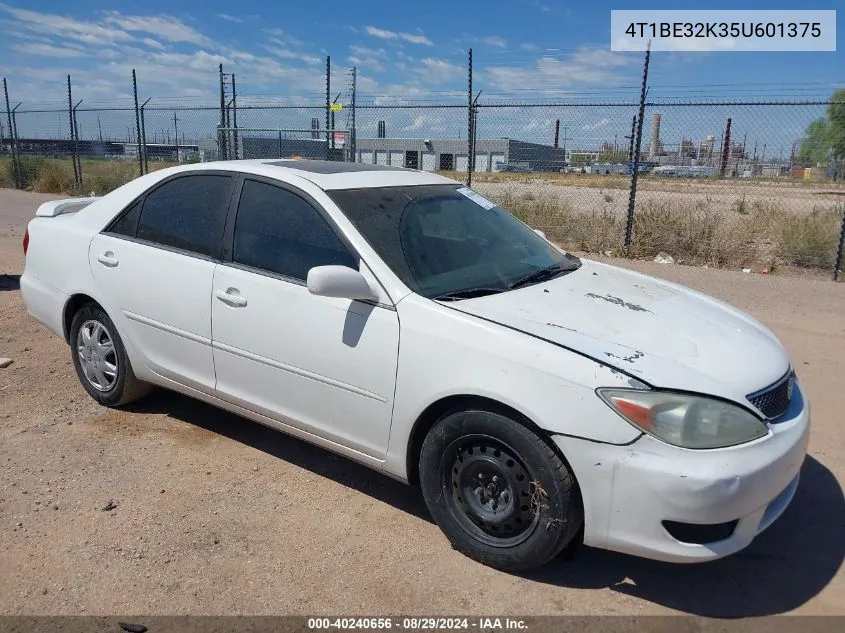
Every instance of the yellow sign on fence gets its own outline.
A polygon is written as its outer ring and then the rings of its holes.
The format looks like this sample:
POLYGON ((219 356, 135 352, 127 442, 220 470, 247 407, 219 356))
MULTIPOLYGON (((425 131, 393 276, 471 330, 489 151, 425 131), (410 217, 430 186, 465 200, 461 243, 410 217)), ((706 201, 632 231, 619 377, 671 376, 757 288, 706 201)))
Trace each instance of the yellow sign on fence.
POLYGON ((343 109, 343 105, 339 103, 333 103, 330 108, 332 113, 333 112, 338 112, 342 110, 343 109))

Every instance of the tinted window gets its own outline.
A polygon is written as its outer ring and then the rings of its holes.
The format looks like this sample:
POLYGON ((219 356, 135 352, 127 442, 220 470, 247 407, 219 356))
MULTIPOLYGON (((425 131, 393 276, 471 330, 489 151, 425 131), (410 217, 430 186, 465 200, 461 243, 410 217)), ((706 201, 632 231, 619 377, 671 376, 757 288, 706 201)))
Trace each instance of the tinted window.
POLYGON ((137 231, 137 238, 205 255, 211 256, 218 253, 233 177, 224 175, 193 175, 178 178, 168 182, 153 191, 145 199, 137 231))
POLYGON ((569 271, 580 265, 579 260, 556 249, 508 212, 465 188, 454 185, 424 185, 349 190, 328 192, 347 217, 396 275, 410 288, 427 297, 475 289, 507 290, 526 276, 553 266, 569 271))
POLYGON ((137 201, 121 214, 121 215, 111 226, 108 232, 131 237, 135 237, 141 210, 141 201, 137 201))
POLYGON ((326 221, 306 200, 284 189, 255 181, 247 180, 243 186, 234 233, 233 261, 299 280, 306 280, 309 269, 323 265, 343 265, 358 269, 358 263, 326 221))

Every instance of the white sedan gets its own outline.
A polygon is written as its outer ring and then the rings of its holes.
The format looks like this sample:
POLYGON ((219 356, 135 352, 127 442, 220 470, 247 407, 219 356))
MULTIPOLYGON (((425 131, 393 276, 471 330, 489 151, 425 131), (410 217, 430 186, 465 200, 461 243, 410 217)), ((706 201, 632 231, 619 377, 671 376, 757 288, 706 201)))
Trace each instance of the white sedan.
POLYGON ((179 166, 145 175, 101 198, 62 200, 41 205, 24 238, 26 265, 20 283, 29 312, 68 343, 79 380, 93 399, 106 406, 122 406, 144 395, 152 384, 175 390, 312 442, 409 483, 419 483, 432 516, 456 549, 483 563, 505 570, 524 570, 544 564, 577 542, 671 562, 712 560, 742 550, 783 512, 795 493, 808 440, 809 408, 784 348, 766 327, 734 308, 680 286, 567 254, 491 201, 450 179, 419 171, 338 162, 254 160, 179 166))

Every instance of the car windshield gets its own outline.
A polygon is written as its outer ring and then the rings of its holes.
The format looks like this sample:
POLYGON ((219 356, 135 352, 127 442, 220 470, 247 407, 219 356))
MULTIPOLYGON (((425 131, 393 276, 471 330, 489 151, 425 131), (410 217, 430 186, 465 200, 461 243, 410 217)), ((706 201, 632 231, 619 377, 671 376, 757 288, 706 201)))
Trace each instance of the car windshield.
POLYGON ((427 185, 341 190, 327 192, 366 240, 393 271, 409 288, 428 298, 457 300, 505 291, 544 281, 577 269, 581 260, 557 249, 504 209, 470 189, 457 185, 427 185))

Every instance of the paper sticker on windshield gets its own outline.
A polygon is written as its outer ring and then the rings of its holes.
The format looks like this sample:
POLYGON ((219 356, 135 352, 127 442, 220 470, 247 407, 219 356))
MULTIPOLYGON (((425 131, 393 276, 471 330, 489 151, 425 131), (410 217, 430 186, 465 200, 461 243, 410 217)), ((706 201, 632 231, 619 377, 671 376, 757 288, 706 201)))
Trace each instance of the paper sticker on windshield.
POLYGON ((488 200, 476 192, 466 187, 457 188, 457 192, 465 196, 486 210, 494 208, 497 204, 488 200))

